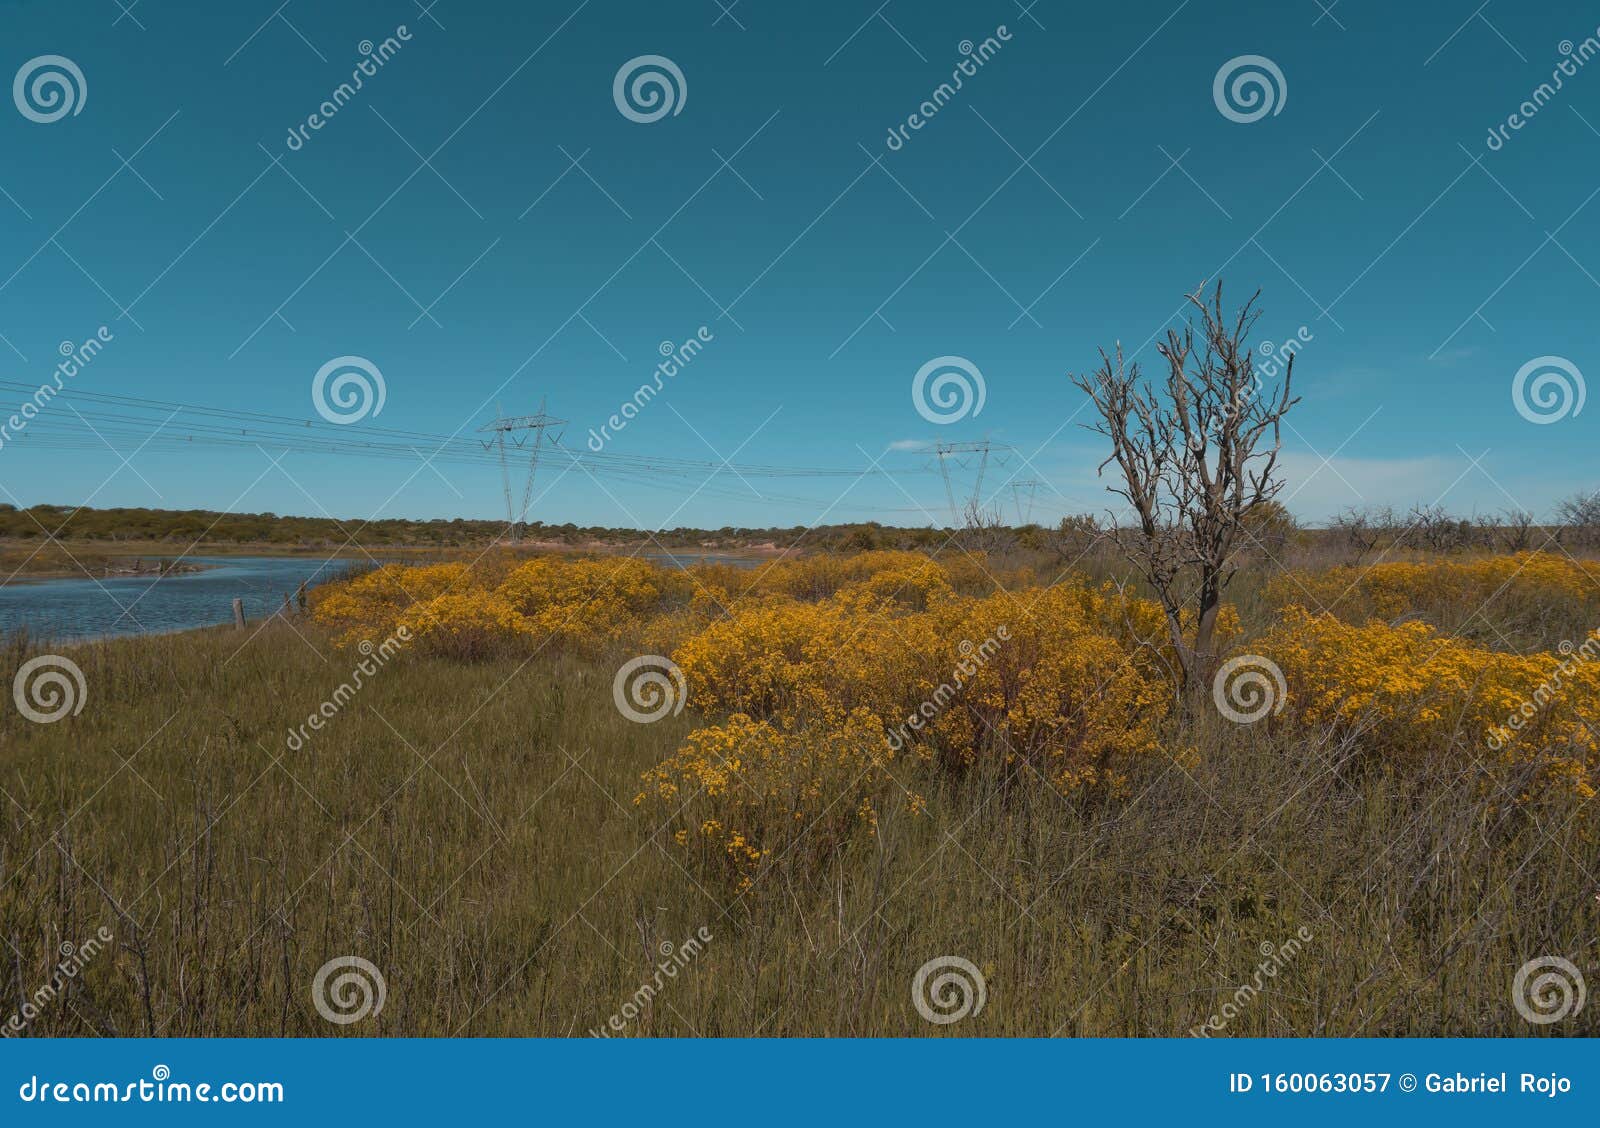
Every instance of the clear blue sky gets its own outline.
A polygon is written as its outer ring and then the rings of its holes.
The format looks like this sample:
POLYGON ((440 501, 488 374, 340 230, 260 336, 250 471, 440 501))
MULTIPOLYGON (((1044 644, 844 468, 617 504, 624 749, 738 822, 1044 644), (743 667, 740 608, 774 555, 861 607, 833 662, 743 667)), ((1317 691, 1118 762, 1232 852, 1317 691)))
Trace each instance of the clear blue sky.
MULTIPOLYGON (((238 0, 0 0, 0 78, 47 54, 72 59, 88 87, 80 112, 41 124, 0 100, 0 379, 31 384, 49 379, 59 346, 107 325, 115 337, 70 387, 314 420, 310 379, 331 357, 362 355, 382 370, 387 400, 372 424, 443 436, 548 401, 575 448, 651 375, 662 340, 681 342, 705 324, 714 340, 608 448, 622 454, 805 466, 881 466, 897 475, 841 491, 837 479, 751 482, 806 501, 762 501, 730 473, 693 498, 694 480, 597 482, 569 473, 535 504, 535 518, 591 524, 789 524, 871 518, 918 525, 945 516, 943 487, 907 443, 992 438, 1022 452, 988 479, 1037 478, 1036 519, 1106 506, 1094 469, 1104 452, 1066 378, 1118 338, 1147 362, 1186 289, 1221 272, 1235 296, 1263 289, 1260 338, 1279 342, 1306 326, 1286 466, 1291 509, 1312 520, 1350 504, 1434 502, 1467 512, 1520 504, 1542 515, 1563 495, 1600 486, 1593 450, 1600 405, 1544 426, 1514 410, 1511 380, 1529 359, 1553 354, 1600 375, 1600 59, 1583 66, 1495 152, 1486 139, 1600 23, 1592 5, 1288 0, 1254 3, 911 2, 542 2, 238 0), (987 384, 981 415, 933 426, 912 407, 911 377, 939 355, 969 357, 987 384), (1245 124, 1224 117, 1212 95, 1218 69, 1241 54, 1270 58, 1284 77, 1279 112, 1245 124), (618 112, 612 80, 639 55, 671 58, 688 90, 678 113, 640 124, 618 112), (286 139, 353 71, 361 40, 381 41, 405 24, 411 39, 297 152, 286 139), (961 40, 981 41, 1003 24, 1011 37, 898 152, 885 140, 956 68, 961 40)), ((187 450, 55 450, 24 435, 0 449, 0 498, 370 516, 495 516, 505 510, 497 471, 291 452, 280 469, 253 447, 187 450)))

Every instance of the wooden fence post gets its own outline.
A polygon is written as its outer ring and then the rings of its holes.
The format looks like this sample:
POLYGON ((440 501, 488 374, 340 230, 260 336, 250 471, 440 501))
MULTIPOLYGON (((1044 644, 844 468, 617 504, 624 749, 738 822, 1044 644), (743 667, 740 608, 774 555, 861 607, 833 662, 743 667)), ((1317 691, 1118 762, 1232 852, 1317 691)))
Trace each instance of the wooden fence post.
POLYGON ((242 598, 235 597, 232 602, 232 607, 235 625, 237 629, 243 629, 245 626, 245 617, 243 607, 242 598))

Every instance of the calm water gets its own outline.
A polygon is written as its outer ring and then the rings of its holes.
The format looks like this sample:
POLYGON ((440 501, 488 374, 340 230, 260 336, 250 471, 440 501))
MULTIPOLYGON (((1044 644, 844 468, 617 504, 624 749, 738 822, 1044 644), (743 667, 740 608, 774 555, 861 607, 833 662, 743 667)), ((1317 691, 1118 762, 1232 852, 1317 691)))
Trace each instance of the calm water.
MULTIPOLYGON (((255 620, 281 609, 284 593, 292 597, 302 580, 312 585, 338 578, 358 562, 350 559, 322 560, 313 558, 193 556, 186 561, 207 566, 202 572, 163 577, 137 576, 56 579, 0 585, 0 633, 25 627, 32 633, 52 639, 76 639, 181 630, 232 622, 232 599, 241 597, 248 620, 255 620)), ((664 565, 682 567, 695 563, 714 563, 750 567, 763 562, 754 558, 708 554, 640 553, 641 557, 664 565)))
POLYGON ((638 558, 665 566, 686 568, 696 564, 719 565, 727 565, 739 568, 753 568, 770 562, 767 558, 731 555, 711 552, 696 553, 684 552, 647 551, 636 553, 638 558))
POLYGON ((247 619, 254 620, 280 609, 285 592, 292 597, 301 581, 314 585, 340 576, 356 563, 352 560, 321 560, 313 558, 193 556, 186 561, 207 566, 204 571, 165 577, 143 576, 106 577, 95 580, 79 577, 0 585, 0 632, 26 627, 30 632, 56 639, 102 637, 179 630, 232 622, 232 599, 242 598, 247 619))

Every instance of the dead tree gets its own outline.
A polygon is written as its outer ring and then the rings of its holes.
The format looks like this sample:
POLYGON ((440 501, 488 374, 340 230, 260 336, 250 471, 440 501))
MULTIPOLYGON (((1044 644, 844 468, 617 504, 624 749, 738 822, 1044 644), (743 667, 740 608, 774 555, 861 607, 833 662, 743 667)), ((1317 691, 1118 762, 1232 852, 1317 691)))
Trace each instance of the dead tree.
POLYGON ((1592 494, 1577 494, 1563 501, 1558 507, 1557 539, 1566 544, 1578 547, 1592 547, 1600 542, 1600 491, 1592 494))
POLYGON ((1532 514, 1519 508, 1512 508, 1504 511, 1498 522, 1497 532, 1501 540, 1501 545, 1505 551, 1516 553, 1528 551, 1533 548, 1536 535, 1539 531, 1532 514))
POLYGON ((1394 522, 1392 512, 1387 510, 1377 512, 1351 507, 1333 518, 1329 523, 1328 529, 1334 538, 1344 546, 1350 555, 1349 564, 1356 565, 1384 540, 1385 536, 1392 533, 1394 522))
POLYGON ((986 509, 976 498, 966 504, 963 514, 963 526, 954 536, 955 543, 965 551, 978 552, 994 555, 1016 549, 1017 532, 1007 525, 1002 507, 986 509))
POLYGON ((1112 453, 1098 469, 1116 464, 1122 484, 1107 487, 1132 509, 1134 524, 1114 523, 1107 536, 1139 571, 1162 605, 1184 686, 1204 686, 1216 664, 1215 627, 1223 593, 1235 574, 1238 550, 1249 546, 1248 516, 1274 498, 1283 484, 1276 477, 1283 417, 1297 401, 1291 397, 1292 355, 1278 387, 1266 388, 1255 372, 1248 337, 1257 319, 1258 290, 1231 319, 1223 311, 1221 281, 1208 295, 1204 286, 1188 297, 1200 321, 1169 332, 1158 349, 1166 367, 1165 379, 1154 385, 1144 379, 1136 362, 1125 362, 1119 343, 1092 376, 1072 375, 1073 383, 1091 397, 1101 419, 1088 427, 1112 440, 1112 453))
POLYGON ((1051 538, 1051 545, 1060 559, 1069 567, 1076 564, 1099 544, 1105 534, 1095 516, 1090 513, 1064 516, 1051 538))
POLYGON ((1408 518, 1408 533, 1412 534, 1412 539, 1431 552, 1442 554, 1457 552, 1471 547, 1476 534, 1470 521, 1452 516, 1441 504, 1413 506, 1408 518))

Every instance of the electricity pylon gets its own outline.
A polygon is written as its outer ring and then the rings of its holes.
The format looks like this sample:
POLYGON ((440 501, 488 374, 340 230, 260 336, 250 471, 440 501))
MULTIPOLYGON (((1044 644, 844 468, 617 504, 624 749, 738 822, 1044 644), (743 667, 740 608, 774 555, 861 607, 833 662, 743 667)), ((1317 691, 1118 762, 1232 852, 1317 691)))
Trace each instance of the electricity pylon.
MULTIPOLYGON (((989 453, 996 450, 999 455, 995 461, 1005 464, 1005 456, 1012 449, 1004 443, 993 443, 985 438, 981 442, 961 443, 933 443, 927 446, 916 446, 912 449, 924 454, 934 454, 939 460, 939 472, 944 478, 944 496, 950 507, 950 521, 956 525, 962 524, 962 512, 955 504, 955 488, 950 483, 950 468, 948 460, 953 454, 978 454, 978 477, 973 483, 973 495, 968 503, 968 507, 978 506, 984 495, 984 470, 989 469, 989 453)), ((968 464, 964 459, 957 459, 957 465, 965 469, 968 464)))
MULTIPOLYGON (((991 451, 996 450, 1003 452, 1010 449, 1003 444, 996 444, 987 440, 964 442, 936 442, 926 450, 937 457, 945 487, 953 524, 960 525, 962 517, 955 500, 947 460, 952 455, 979 454, 977 473, 970 504, 974 506, 981 502, 983 480, 991 451)), ((958 460, 958 464, 965 468, 967 462, 958 460)))
POLYGON ((1011 482, 1010 487, 1017 513, 1019 525, 1031 524, 1031 515, 1037 486, 1039 483, 1037 479, 1019 479, 1011 482), (1023 500, 1026 495, 1026 513, 1025 515, 1023 500))
POLYGON ((507 417, 498 414, 495 420, 479 429, 479 433, 492 433, 493 439, 480 441, 486 450, 498 446, 508 517, 508 541, 512 544, 519 543, 525 526, 539 457, 546 429, 567 423, 545 413, 545 402, 542 398, 539 411, 533 415, 507 417), (527 475, 520 508, 514 508, 510 463, 506 447, 506 437, 513 434, 512 443, 517 449, 527 447, 529 454, 527 475), (533 437, 532 446, 528 447, 528 433, 533 437))

